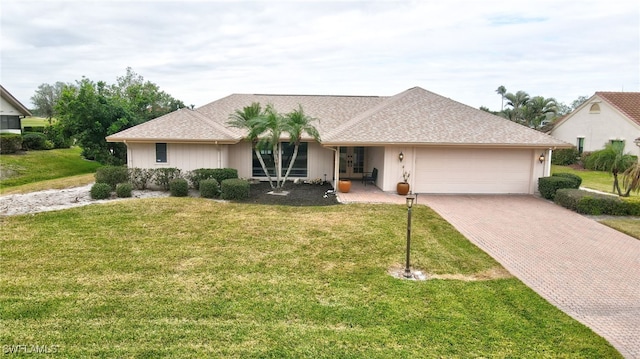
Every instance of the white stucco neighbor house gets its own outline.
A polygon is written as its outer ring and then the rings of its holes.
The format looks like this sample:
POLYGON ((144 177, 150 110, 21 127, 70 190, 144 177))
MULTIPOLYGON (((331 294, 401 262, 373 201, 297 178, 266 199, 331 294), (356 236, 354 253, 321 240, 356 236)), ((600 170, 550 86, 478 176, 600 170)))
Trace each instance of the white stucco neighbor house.
POLYGON ((602 149, 608 143, 619 141, 625 142, 625 151, 640 156, 640 149, 634 144, 634 140, 640 136, 640 92, 596 92, 593 96, 576 109, 556 123, 550 133, 554 137, 575 145, 580 153, 584 151, 590 152, 602 149))
MULTIPOLYGON (((185 170, 228 167, 237 169, 240 177, 266 179, 243 131, 226 126, 231 113, 256 102, 273 105, 278 112, 287 113, 301 106, 306 114, 317 119, 315 125, 321 136, 320 143, 307 138, 301 148, 291 176, 303 179, 324 179, 335 182, 344 178, 358 179, 375 168, 379 171, 375 185, 385 191, 394 191, 398 182, 402 180, 403 169, 411 174, 409 181, 413 193, 509 193, 532 194, 537 190, 537 178, 549 175, 551 152, 557 148, 568 148, 572 145, 545 134, 430 92, 415 86, 394 96, 324 96, 233 94, 193 110, 185 108, 106 137, 108 141, 125 143, 128 150, 128 166, 141 168, 176 167, 185 170)), ((272 154, 263 151, 267 158, 272 154)), ((291 155, 285 151, 284 158, 291 155)), ((280 163, 289 163, 286 158, 280 163)))
POLYGON ((22 133, 21 126, 21 120, 23 117, 32 116, 31 112, 19 101, 0 84, 0 133, 11 133, 20 134, 22 133))

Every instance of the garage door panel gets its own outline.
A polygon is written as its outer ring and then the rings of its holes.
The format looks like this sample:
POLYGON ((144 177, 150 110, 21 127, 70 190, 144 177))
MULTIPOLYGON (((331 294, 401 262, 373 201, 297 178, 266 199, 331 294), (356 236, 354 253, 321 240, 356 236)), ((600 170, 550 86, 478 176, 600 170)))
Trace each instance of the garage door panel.
POLYGON ((529 193, 532 152, 528 150, 500 150, 496 149, 474 150, 448 149, 418 149, 416 159, 415 180, 414 184, 416 192, 423 193, 529 193))

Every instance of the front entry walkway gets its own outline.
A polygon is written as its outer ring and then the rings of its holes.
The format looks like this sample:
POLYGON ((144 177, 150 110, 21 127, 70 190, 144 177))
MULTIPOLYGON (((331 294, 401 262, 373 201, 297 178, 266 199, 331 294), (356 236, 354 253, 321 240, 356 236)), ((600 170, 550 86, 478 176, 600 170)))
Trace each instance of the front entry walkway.
POLYGON ((340 203, 381 203, 404 204, 406 203, 406 196, 401 196, 393 192, 385 192, 374 185, 370 184, 366 185, 358 180, 352 180, 351 190, 347 193, 336 192, 336 194, 340 203))
POLYGON ((552 203, 532 196, 432 195, 420 195, 420 201, 433 209, 471 241, 498 261, 515 276, 555 306, 587 326, 606 339, 626 358, 640 358, 640 241, 552 203))

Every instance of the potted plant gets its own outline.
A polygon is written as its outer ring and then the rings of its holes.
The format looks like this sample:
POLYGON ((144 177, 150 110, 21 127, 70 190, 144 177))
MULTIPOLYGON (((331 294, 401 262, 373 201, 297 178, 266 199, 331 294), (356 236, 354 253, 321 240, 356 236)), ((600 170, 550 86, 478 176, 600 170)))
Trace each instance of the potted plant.
POLYGON ((406 195, 409 193, 410 187, 408 180, 410 176, 409 172, 405 171, 405 167, 403 165, 402 169, 403 173, 402 172, 403 181, 398 183, 397 186, 397 193, 400 195, 406 195))
POLYGON ((339 179, 338 184, 339 191, 343 193, 347 193, 350 191, 351 185, 351 180, 347 179, 339 179))

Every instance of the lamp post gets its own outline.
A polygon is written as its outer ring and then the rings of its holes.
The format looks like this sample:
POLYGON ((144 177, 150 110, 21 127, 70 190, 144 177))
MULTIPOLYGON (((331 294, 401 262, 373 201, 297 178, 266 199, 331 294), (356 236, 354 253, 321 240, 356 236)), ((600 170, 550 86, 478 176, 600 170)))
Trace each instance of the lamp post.
POLYGON ((410 249, 411 227, 411 222, 412 208, 414 201, 414 197, 406 197, 406 204, 408 209, 407 232, 407 237, 406 258, 406 262, 404 274, 404 278, 411 278, 412 274, 410 268, 410 249))

